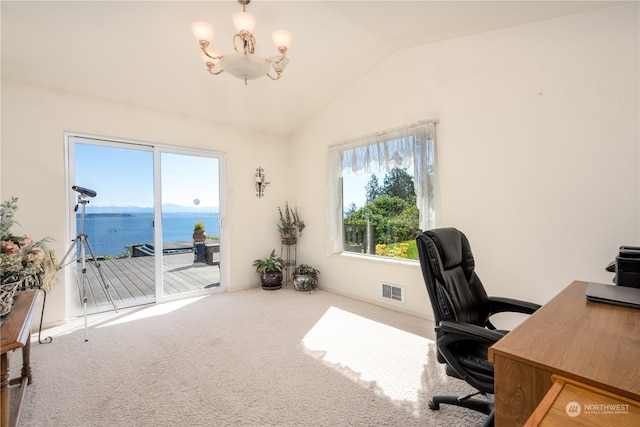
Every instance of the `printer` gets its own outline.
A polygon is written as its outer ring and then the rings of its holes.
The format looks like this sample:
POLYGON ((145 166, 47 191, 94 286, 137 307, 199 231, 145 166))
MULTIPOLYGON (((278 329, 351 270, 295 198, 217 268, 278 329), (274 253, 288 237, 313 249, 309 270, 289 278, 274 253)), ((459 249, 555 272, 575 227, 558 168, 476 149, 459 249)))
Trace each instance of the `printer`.
POLYGON ((620 246, 619 253, 614 262, 610 263, 606 270, 615 273, 614 283, 619 286, 625 286, 629 287, 640 288, 640 247, 634 246, 620 246))

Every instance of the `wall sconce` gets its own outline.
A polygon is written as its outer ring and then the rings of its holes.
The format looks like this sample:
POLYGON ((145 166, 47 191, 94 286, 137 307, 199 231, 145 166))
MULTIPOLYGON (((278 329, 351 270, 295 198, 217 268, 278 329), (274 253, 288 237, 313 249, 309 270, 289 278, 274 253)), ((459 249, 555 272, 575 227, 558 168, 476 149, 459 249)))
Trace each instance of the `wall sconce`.
POLYGON ((255 180, 256 196, 259 198, 263 197, 265 187, 271 182, 267 182, 264 174, 264 170, 261 166, 256 169, 255 180))

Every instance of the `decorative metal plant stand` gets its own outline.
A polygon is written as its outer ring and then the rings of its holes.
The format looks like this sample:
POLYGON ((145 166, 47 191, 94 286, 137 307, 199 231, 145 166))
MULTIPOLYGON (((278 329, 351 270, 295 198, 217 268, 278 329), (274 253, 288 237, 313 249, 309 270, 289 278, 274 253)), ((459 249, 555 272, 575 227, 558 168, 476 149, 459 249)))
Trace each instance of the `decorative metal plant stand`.
POLYGON ((38 342, 41 344, 47 343, 51 343, 53 339, 51 336, 46 337, 43 342, 41 338, 42 327, 47 296, 47 291, 43 287, 43 283, 42 278, 39 274, 28 279, 23 280, 22 283, 18 289, 21 290, 30 290, 39 291, 43 293, 42 311, 41 311, 38 334, 38 342))
POLYGON ((47 292, 43 287, 42 277, 37 274, 35 275, 22 278, 11 283, 7 283, 0 285, 0 317, 6 316, 11 310, 14 303, 14 295, 16 291, 21 291, 32 290, 35 292, 43 292, 43 300, 38 333, 38 341, 40 344, 51 343, 53 338, 50 336, 42 340, 41 337, 44 312, 46 304, 47 292))
POLYGON ((297 247, 297 238, 284 238, 281 242, 281 257, 285 263, 285 267, 283 272, 285 284, 288 284, 293 281, 293 274, 296 267, 297 247))

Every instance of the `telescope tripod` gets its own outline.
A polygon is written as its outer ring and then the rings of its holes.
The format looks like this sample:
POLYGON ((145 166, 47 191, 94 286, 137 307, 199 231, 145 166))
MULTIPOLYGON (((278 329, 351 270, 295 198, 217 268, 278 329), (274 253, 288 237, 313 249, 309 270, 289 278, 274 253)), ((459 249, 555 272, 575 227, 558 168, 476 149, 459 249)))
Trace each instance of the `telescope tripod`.
POLYGON ((110 293, 109 288, 94 252, 88 237, 85 233, 85 207, 88 202, 81 193, 78 197, 78 201, 73 212, 77 212, 78 206, 82 205, 81 224, 81 232, 76 236, 60 264, 63 265, 68 256, 72 253, 73 249, 76 248, 77 257, 69 263, 76 261, 81 261, 82 286, 81 291, 84 316, 85 342, 88 341, 87 316, 88 285, 87 268, 86 249, 88 249, 91 256, 91 263, 95 266, 98 273, 97 277, 109 301, 113 307, 115 312, 118 313, 117 307, 110 293))

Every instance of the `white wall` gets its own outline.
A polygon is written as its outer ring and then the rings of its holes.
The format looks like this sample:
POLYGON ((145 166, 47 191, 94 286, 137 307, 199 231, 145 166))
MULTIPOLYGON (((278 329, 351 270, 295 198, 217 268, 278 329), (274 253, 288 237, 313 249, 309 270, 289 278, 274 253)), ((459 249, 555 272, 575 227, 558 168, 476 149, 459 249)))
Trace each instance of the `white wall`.
MULTIPOLYGON (((227 210, 221 213, 221 218, 226 214, 228 242, 228 262, 222 264, 227 274, 229 288, 233 290, 259 285, 259 278, 251 264, 254 259, 264 257, 270 248, 280 247, 276 228, 277 206, 285 204, 289 190, 289 171, 281 165, 288 163, 288 146, 284 138, 213 123, 105 102, 2 81, 1 184, 0 199, 5 200, 13 196, 20 198, 16 219, 23 228, 13 230, 15 234, 30 233, 36 240, 49 236, 55 240, 51 245, 60 259, 64 254, 70 242, 65 234, 65 192, 70 190, 65 187, 64 131, 73 132, 167 145, 213 150, 226 153, 227 210), (261 200, 255 196, 255 170, 259 165, 263 167, 271 184, 261 200)), ((68 279, 61 275, 62 280, 48 298, 44 321, 51 324, 64 320, 66 293, 71 285, 68 279)), ((70 203, 76 203, 73 194, 70 203)))
POLYGON ((321 268, 321 287, 431 318, 431 310, 418 265, 375 261, 337 255, 326 257, 324 237, 328 231, 326 220, 326 151, 330 144, 424 119, 438 119, 438 158, 442 204, 442 226, 456 226, 468 235, 476 258, 477 271, 490 294, 514 297, 544 303, 575 279, 611 283, 612 275, 603 269, 614 258, 620 245, 640 245, 639 110, 639 17, 638 4, 556 20, 400 51, 375 69, 298 131, 291 140, 294 183, 293 197, 307 223, 306 236, 300 240, 299 256, 321 268), (378 296, 380 280, 407 287, 406 305, 383 302, 378 296))

